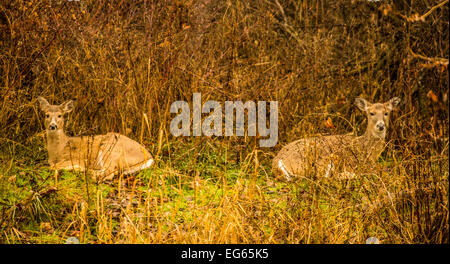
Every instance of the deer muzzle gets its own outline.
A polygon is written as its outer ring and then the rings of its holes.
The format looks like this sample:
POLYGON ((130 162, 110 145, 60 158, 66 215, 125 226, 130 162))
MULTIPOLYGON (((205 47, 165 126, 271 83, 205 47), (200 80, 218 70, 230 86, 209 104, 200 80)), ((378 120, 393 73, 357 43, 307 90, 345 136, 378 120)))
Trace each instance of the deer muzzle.
POLYGON ((384 122, 380 121, 381 122, 377 122, 376 127, 380 132, 385 130, 385 126, 386 127, 384 122))

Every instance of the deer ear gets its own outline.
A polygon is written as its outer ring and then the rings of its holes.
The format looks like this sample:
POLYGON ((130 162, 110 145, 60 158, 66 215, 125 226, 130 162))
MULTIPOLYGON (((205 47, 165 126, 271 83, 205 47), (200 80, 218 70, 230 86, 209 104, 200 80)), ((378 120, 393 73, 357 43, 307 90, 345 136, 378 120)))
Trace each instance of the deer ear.
POLYGON ((46 99, 40 96, 37 99, 39 102, 41 110, 46 111, 48 109, 49 105, 50 105, 46 99))
POLYGON ((364 99, 359 97, 355 99, 355 104, 361 111, 365 112, 370 105, 370 103, 364 99))
POLYGON ((397 109, 398 105, 400 104, 401 100, 399 97, 395 97, 393 98, 387 102, 385 103, 390 111, 397 109))
POLYGON ((70 101, 67 101, 60 105, 60 107, 64 113, 68 113, 72 111, 74 107, 73 101, 72 100, 68 100, 70 101))

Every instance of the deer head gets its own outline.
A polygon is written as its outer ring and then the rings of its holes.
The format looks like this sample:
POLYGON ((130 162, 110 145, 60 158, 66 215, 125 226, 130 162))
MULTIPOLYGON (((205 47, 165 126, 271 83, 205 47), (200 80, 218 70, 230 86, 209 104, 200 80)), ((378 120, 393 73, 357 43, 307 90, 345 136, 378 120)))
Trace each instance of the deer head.
POLYGON ((402 99, 395 97, 390 100, 384 103, 375 103, 373 104, 362 98, 355 98, 355 104, 360 110, 366 114, 368 122, 367 127, 366 134, 370 136, 375 138, 384 139, 386 135, 386 131, 389 124, 389 117, 392 110, 396 109, 402 99))
POLYGON ((50 105, 46 99, 42 97, 38 97, 38 102, 39 100, 41 110, 45 113, 45 127, 48 133, 53 133, 63 131, 64 127, 64 114, 68 113, 72 111, 74 107, 72 100, 67 101, 60 105, 50 105))

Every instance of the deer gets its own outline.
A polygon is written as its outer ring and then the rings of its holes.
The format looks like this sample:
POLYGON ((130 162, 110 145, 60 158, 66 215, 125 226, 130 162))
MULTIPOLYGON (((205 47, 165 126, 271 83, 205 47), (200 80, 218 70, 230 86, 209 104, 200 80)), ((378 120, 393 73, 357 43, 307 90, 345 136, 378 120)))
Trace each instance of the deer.
POLYGON ((365 133, 360 136, 349 134, 321 136, 303 138, 290 143, 283 147, 274 158, 272 162, 272 172, 277 179, 283 179, 290 181, 299 177, 306 177, 311 174, 317 177, 322 177, 351 178, 355 177, 357 171, 363 171, 372 168, 376 163, 385 148, 386 144, 385 140, 391 112, 397 108, 401 100, 399 97, 395 97, 384 103, 371 103, 364 99, 357 97, 354 102, 357 108, 367 115, 367 125, 365 133))
POLYGON ((125 175, 134 173, 150 167, 154 162, 153 157, 144 146, 124 135, 112 132, 102 135, 74 137, 67 136, 64 130, 65 121, 64 116, 69 113, 74 109, 74 104, 72 100, 67 101, 59 105, 52 105, 44 98, 40 96, 37 99, 40 105, 40 109, 45 113, 46 146, 48 154, 48 162, 51 168, 55 170, 55 175, 60 170, 70 170, 88 172, 98 181, 112 180, 114 176, 122 172, 125 175))

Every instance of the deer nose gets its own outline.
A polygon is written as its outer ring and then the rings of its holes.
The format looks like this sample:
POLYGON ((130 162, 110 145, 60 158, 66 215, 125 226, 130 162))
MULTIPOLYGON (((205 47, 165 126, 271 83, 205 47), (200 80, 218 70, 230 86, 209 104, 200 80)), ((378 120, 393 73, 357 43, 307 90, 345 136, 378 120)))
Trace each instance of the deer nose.
POLYGON ((49 127, 50 130, 56 130, 57 129, 57 125, 55 124, 51 124, 49 127))
POLYGON ((385 124, 383 123, 378 123, 376 126, 379 131, 383 131, 385 128, 385 124))

